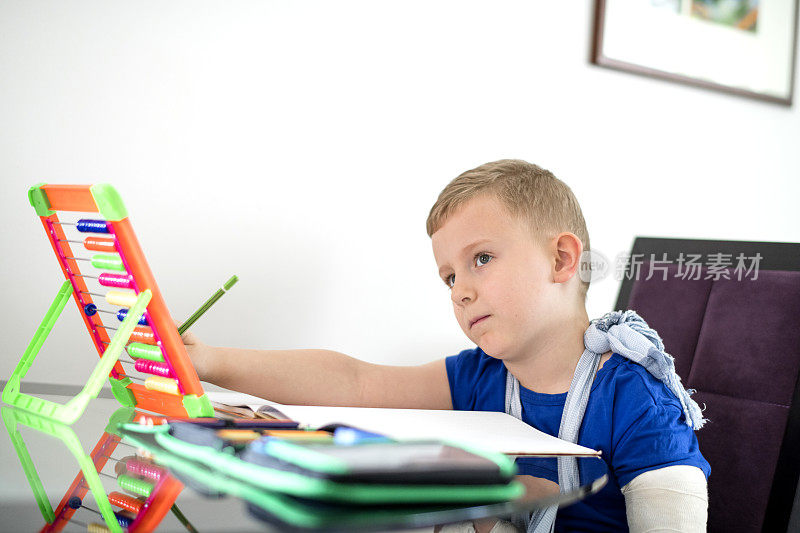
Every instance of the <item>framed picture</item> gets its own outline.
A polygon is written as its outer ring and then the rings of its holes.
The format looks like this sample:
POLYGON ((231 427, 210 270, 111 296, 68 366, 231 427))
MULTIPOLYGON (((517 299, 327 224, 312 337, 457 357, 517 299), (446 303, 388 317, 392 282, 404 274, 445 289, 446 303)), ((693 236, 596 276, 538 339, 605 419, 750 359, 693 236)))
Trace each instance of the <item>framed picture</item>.
POLYGON ((797 20, 798 0, 596 0, 594 40, 592 62, 605 67, 637 73, 787 105, 792 105, 795 57, 797 42, 797 20))

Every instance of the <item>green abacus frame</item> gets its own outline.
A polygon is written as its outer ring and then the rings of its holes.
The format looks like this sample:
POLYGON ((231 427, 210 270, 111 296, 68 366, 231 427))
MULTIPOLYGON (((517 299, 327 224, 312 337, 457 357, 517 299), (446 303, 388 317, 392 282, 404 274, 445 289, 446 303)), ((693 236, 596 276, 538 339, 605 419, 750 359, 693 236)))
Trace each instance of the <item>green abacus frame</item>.
POLYGON ((146 290, 139 294, 135 304, 130 310, 80 392, 65 404, 61 404, 26 394, 21 392, 21 382, 38 354, 43 344, 73 293, 73 287, 70 281, 65 281, 54 300, 3 390, 2 399, 5 403, 67 425, 70 425, 80 418, 91 399, 96 398, 112 369, 118 360, 134 329, 151 299, 151 292, 146 290))

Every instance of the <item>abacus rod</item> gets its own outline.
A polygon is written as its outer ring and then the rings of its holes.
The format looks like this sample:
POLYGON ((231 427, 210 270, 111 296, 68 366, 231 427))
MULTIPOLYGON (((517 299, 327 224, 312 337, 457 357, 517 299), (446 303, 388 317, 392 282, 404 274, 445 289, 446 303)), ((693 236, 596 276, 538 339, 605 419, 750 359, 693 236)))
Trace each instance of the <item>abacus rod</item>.
POLYGON ((87 258, 73 257, 65 257, 65 259, 70 260, 79 260, 86 261, 90 262, 92 260, 87 258))
POLYGON ((77 223, 70 222, 52 221, 53 224, 66 225, 77 225, 77 223))
POLYGON ((88 529, 88 524, 82 522, 74 519, 75 518, 70 518, 72 519, 68 519, 69 522, 77 524, 82 527, 86 529, 88 529))
POLYGON ((67 242, 80 244, 84 244, 84 241, 73 240, 69 239, 56 239, 57 242, 67 242))
POLYGON ((85 278, 100 279, 96 276, 94 276, 82 274, 73 274, 74 275, 72 276, 85 278))
POLYGON ((88 291, 78 291, 82 294, 87 294, 104 298, 106 296, 103 294, 95 293, 88 291))
POLYGON ((100 512, 99 511, 82 504, 81 504, 80 508, 83 508, 87 510, 95 513, 101 516, 102 516, 100 512))
POLYGON ((117 330, 118 328, 112 326, 108 326, 103 324, 99 324, 98 326, 103 328, 106 329, 117 330))

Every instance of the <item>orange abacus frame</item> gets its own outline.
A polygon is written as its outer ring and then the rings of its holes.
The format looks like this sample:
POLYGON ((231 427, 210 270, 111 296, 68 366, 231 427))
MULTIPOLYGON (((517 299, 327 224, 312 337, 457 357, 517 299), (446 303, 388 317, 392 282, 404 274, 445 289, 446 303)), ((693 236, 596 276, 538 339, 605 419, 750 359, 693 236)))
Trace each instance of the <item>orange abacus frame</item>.
POLYGON ((124 405, 171 416, 205 417, 214 415, 213 408, 204 391, 137 239, 120 196, 112 186, 106 184, 88 185, 63 185, 41 184, 31 188, 28 193, 30 202, 39 216, 66 280, 72 284, 72 295, 101 359, 109 342, 109 337, 97 314, 91 315, 85 311, 93 302, 58 217, 57 211, 99 214, 105 220, 109 236, 113 236, 113 246, 124 266, 130 286, 137 295, 148 290, 153 294, 144 314, 148 326, 136 330, 150 337, 151 343, 159 348, 165 364, 169 369, 168 379, 175 379, 178 395, 151 389, 131 381, 119 361, 115 363, 109 377, 114 396, 124 405))

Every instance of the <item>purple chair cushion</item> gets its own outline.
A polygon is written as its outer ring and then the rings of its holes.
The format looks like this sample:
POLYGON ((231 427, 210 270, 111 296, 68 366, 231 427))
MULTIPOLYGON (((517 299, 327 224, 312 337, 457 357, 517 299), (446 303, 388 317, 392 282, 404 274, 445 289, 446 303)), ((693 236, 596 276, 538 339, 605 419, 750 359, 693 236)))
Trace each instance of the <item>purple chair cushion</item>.
POLYGON ((800 272, 761 270, 755 279, 709 279, 705 268, 698 280, 681 279, 674 264, 668 268, 666 276, 659 275, 635 281, 626 307, 637 311, 663 338, 667 352, 676 358, 676 368, 686 387, 698 390, 695 397, 709 421, 697 434, 701 450, 713 469, 709 482, 709 531, 761 531, 792 398, 800 369, 800 272))
POLYGON ((672 265, 668 268, 666 281, 660 276, 645 280, 638 280, 634 283, 627 308, 636 310, 663 339, 668 352, 675 357, 676 371, 683 380, 685 385, 693 361, 708 298, 713 283, 709 280, 683 280, 677 276, 677 266, 672 265))
POLYGON ((708 301, 689 379, 690 387, 734 397, 754 400, 786 406, 790 405, 800 366, 800 329, 797 324, 800 313, 800 272, 760 271, 757 281, 738 281, 722 280, 714 282, 708 301))

